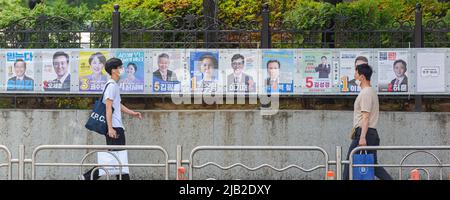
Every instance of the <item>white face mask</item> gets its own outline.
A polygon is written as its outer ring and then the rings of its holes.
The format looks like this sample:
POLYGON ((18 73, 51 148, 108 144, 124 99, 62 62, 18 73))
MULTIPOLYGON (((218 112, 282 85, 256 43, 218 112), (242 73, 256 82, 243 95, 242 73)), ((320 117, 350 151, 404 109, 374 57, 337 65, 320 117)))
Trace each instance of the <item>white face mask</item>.
POLYGON ((361 81, 359 80, 355 80, 355 82, 359 87, 361 83, 361 81))
POLYGON ((123 78, 125 76, 125 72, 123 68, 119 70, 119 74, 120 78, 123 78))

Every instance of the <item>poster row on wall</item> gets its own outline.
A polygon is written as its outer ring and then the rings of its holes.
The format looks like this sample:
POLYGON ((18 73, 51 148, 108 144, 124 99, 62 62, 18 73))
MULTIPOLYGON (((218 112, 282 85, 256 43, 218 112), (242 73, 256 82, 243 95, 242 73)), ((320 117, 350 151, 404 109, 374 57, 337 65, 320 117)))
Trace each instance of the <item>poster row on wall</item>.
POLYGON ((450 89, 447 83, 450 70, 449 56, 450 49, 266 49, 116 49, 46 49, 38 50, 13 49, 0 51, 0 93, 100 93, 110 77, 105 69, 107 60, 113 57, 121 59, 125 71, 118 82, 123 93, 138 94, 203 93, 218 93, 249 94, 264 93, 324 95, 331 94, 357 94, 360 89, 355 78, 355 66, 367 62, 374 71, 370 81, 379 93, 394 94, 435 93, 450 93, 450 89))

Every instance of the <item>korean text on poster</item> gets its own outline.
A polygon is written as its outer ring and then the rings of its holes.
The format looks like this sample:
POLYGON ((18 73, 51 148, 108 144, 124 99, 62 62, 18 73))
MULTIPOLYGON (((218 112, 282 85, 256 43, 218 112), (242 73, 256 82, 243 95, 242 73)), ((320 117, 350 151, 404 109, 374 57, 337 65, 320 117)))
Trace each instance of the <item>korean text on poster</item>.
POLYGON ((159 51, 155 53, 153 59, 153 74, 152 72, 153 78, 152 91, 156 93, 179 92, 181 91, 181 82, 184 78, 183 54, 182 52, 174 51, 159 51))
POLYGON ((6 79, 7 91, 34 91, 34 65, 33 52, 29 51, 7 51, 6 54, 6 79))
POLYGON ((445 72, 444 68, 445 64, 445 53, 417 53, 417 92, 445 92, 445 72))
POLYGON ((62 51, 44 51, 42 57, 43 61, 42 78, 43 83, 42 83, 44 92, 45 91, 51 92, 56 91, 70 91, 71 82, 70 65, 71 60, 70 57, 70 52, 66 52, 61 50, 62 51))
POLYGON ((105 69, 106 62, 109 57, 109 52, 105 51, 97 52, 90 51, 88 52, 80 52, 79 65, 78 74, 79 72, 79 91, 102 91, 105 85, 108 80, 108 75, 105 69))
POLYGON ((359 92, 361 88, 360 87, 357 83, 354 77, 355 73, 355 68, 357 65, 365 63, 370 65, 372 63, 369 63, 370 53, 369 51, 341 51, 340 54, 340 83, 339 87, 341 92, 359 92))
POLYGON ((380 51, 378 57, 378 84, 379 92, 408 92, 408 51, 380 51))
POLYGON ((281 50, 277 51, 273 50, 264 50, 262 58, 263 61, 261 70, 263 75, 263 83, 264 91, 268 93, 294 93, 294 78, 295 68, 294 51, 290 50, 281 50))
POLYGON ((139 93, 144 91, 144 51, 119 51, 115 53, 115 57, 116 57, 122 60, 124 69, 124 73, 120 76, 119 84, 121 91, 127 93, 139 93))
POLYGON ((226 70, 226 77, 227 93, 252 93, 256 92, 257 84, 256 85, 257 75, 257 61, 258 57, 256 52, 247 52, 237 51, 231 52, 231 51, 224 57, 228 58, 224 61, 226 70))
POLYGON ((204 92, 209 93, 214 92, 218 92, 220 79, 219 74, 219 68, 218 63, 219 59, 219 54, 216 52, 190 52, 190 68, 191 88, 192 92, 204 92))

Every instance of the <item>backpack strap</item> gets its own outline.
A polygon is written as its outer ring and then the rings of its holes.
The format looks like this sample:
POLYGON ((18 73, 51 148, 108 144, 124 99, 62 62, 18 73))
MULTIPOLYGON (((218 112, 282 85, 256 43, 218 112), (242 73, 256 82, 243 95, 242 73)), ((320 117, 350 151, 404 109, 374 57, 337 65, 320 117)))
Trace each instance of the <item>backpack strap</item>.
POLYGON ((107 83, 104 90, 103 89, 102 98, 101 96, 100 102, 104 102, 103 101, 104 94, 109 84, 113 83, 112 82, 108 82, 110 83, 107 83))

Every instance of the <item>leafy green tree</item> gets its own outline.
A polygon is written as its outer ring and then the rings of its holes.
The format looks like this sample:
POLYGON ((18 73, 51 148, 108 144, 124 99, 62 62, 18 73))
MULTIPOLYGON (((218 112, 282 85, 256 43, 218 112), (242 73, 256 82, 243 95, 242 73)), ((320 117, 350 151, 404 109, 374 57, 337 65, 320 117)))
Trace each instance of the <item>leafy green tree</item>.
MULTIPOLYGON (((164 17, 157 9, 159 0, 114 0, 102 5, 96 10, 92 14, 95 29, 110 29, 112 26, 112 13, 114 10, 114 5, 117 4, 119 5, 120 16, 122 32, 121 39, 122 43, 121 47, 147 47, 141 45, 145 41, 152 41, 153 33, 141 31, 137 32, 132 32, 141 29, 153 29, 152 27, 164 22, 164 17), (138 37, 140 41, 133 41, 138 37)), ((107 33, 97 33, 91 36, 91 40, 99 44, 108 44, 111 39, 111 34, 107 33)))
POLYGON ((0 16, 4 16, 0 20, 0 28, 6 31, 0 36, 1 46, 6 47, 12 46, 9 41, 13 40, 13 43, 21 43, 19 46, 13 44, 12 47, 21 48, 43 48, 74 47, 79 47, 76 43, 79 38, 77 31, 59 31, 62 30, 83 30, 90 17, 89 11, 86 5, 82 5, 78 7, 71 6, 64 0, 55 0, 52 4, 47 5, 46 3, 39 4, 32 10, 25 6, 19 1, 11 1, 7 8, 0 10, 0 16), (53 32, 49 33, 48 30, 56 30, 53 32))
POLYGON ((293 28, 301 30, 324 29, 329 28, 331 20, 335 17, 336 11, 335 7, 329 3, 319 2, 311 0, 299 0, 294 8, 285 14, 285 18, 284 20, 289 27, 283 27, 286 28, 293 28))
POLYGON ((322 40, 322 34, 319 30, 324 30, 330 28, 332 20, 336 14, 336 9, 332 4, 324 2, 319 2, 311 0, 298 0, 294 8, 285 13, 283 23, 280 29, 287 30, 295 30, 282 35, 273 35, 272 38, 273 43, 275 43, 274 47, 298 47, 299 45, 303 47, 320 47, 322 40), (294 43, 282 44, 283 40, 294 41, 294 43))
MULTIPOLYGON (((450 7, 450 2, 440 2, 436 0, 362 0, 339 3, 334 7, 330 7, 327 3, 308 0, 299 0, 294 8, 286 13, 284 17, 285 22, 294 22, 289 26, 298 30, 303 34, 297 34, 295 43, 304 45, 305 35, 309 34, 308 30, 322 30, 328 28, 330 24, 334 24, 336 32, 335 36, 337 47, 403 47, 408 41, 413 43, 413 37, 412 30, 414 26, 416 2, 421 3, 423 12, 423 22, 425 26, 430 22, 443 19, 450 7), (400 44, 398 41, 404 41, 400 44)), ((319 33, 307 36, 312 39, 317 45, 321 42, 323 34, 319 33)), ((425 40, 433 41, 438 40, 442 40, 442 37, 436 37, 436 35, 430 34, 425 40)))
POLYGON ((93 12, 93 19, 103 21, 110 20, 114 5, 119 5, 121 14, 121 23, 126 26, 129 24, 139 25, 143 28, 147 28, 165 19, 175 16, 184 16, 190 14, 201 15, 202 9, 202 0, 112 0, 107 3, 100 6, 98 9, 93 12))

